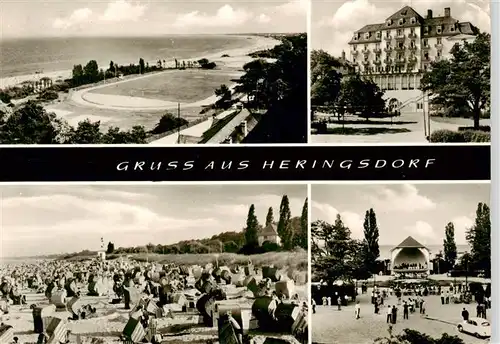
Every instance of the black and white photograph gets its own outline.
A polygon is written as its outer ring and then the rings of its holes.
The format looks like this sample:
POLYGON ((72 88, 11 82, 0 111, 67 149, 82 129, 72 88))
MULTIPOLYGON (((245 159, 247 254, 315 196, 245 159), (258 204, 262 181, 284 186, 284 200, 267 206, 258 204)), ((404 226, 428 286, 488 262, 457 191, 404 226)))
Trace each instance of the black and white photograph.
POLYGON ((311 196, 311 311, 312 343, 400 344, 475 344, 489 342, 492 331, 491 281, 490 183, 440 184, 373 184, 311 185, 311 196))
POLYGON ((291 344, 308 343, 308 185, 134 185, 60 185, 2 186, 0 190, 1 237, 0 254, 1 299, 0 304, 0 343, 51 343, 105 344, 110 343, 212 343, 287 343, 291 344))
POLYGON ((311 11, 311 143, 347 144, 408 143, 418 144, 439 143, 490 143, 490 55, 491 35, 490 2, 479 0, 442 1, 416 0, 381 0, 313 1, 311 11))
POLYGON ((73 1, 14 0, 1 2, 0 18, 0 144, 150 144, 154 145, 260 143, 306 143, 308 134, 307 82, 307 0, 280 0, 271 2, 233 1, 157 1, 141 0, 73 1))

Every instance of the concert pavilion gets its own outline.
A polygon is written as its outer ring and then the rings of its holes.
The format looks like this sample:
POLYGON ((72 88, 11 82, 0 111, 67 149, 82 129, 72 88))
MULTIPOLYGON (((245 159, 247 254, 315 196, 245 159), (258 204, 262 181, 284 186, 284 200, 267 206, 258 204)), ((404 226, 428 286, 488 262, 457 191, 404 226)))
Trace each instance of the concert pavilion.
POLYGON ((404 278, 424 278, 428 276, 431 270, 430 253, 429 249, 414 239, 413 237, 409 236, 398 245, 391 250, 391 260, 390 265, 391 275, 404 278))

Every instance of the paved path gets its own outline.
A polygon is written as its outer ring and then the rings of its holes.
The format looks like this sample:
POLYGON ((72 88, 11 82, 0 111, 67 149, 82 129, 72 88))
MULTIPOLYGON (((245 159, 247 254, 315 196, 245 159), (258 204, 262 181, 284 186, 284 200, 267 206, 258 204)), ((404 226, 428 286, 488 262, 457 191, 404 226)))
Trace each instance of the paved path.
MULTIPOLYGON (((333 344, 373 344, 375 339, 388 336, 388 326, 386 322, 386 312, 384 306, 397 304, 396 297, 391 297, 386 300, 379 315, 374 314, 374 309, 370 302, 369 294, 365 294, 358 297, 361 305, 361 318, 356 320, 354 316, 354 302, 347 307, 343 307, 339 312, 336 307, 317 306, 317 313, 312 315, 312 330, 313 342, 333 344)), ((465 306, 473 317, 475 314, 475 304, 455 304, 441 305, 439 296, 429 296, 425 298, 427 305, 426 312, 429 317, 440 319, 440 321, 426 319, 417 312, 410 315, 408 320, 403 320, 403 313, 401 307, 398 311, 398 320, 392 333, 399 334, 403 329, 410 328, 434 337, 439 337, 444 333, 458 336, 467 344, 478 344, 485 343, 485 339, 479 339, 467 334, 459 333, 455 326, 461 321, 461 310, 465 306)))
MULTIPOLYGON (((391 125, 389 120, 387 124, 381 125, 351 124, 344 125, 347 128, 380 128, 403 129, 410 130, 407 132, 387 133, 372 135, 347 135, 325 134, 319 135, 313 134, 311 137, 311 142, 316 143, 408 143, 422 144, 429 143, 425 137, 424 124, 424 118, 422 113, 403 113, 400 117, 394 118, 394 121, 413 122, 406 124, 395 124, 391 125)), ((455 132, 461 126, 473 126, 472 119, 456 118, 438 119, 431 119, 431 132, 442 129, 454 130, 455 132)), ((480 125, 490 125, 490 120, 482 120, 480 125)), ((342 125, 334 124, 329 124, 329 128, 342 127, 342 125)))

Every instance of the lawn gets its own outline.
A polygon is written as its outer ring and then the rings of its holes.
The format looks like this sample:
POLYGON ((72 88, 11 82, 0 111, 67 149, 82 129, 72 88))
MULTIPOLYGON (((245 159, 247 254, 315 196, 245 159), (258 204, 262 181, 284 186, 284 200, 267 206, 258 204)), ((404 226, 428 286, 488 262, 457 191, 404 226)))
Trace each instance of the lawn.
POLYGON ((125 96, 138 97, 174 102, 189 103, 203 100, 214 95, 214 91, 222 84, 230 85, 234 76, 227 72, 218 70, 206 71, 208 70, 174 70, 160 73, 137 79, 133 79, 129 81, 110 85, 106 87, 91 90, 90 93, 94 93, 125 96))

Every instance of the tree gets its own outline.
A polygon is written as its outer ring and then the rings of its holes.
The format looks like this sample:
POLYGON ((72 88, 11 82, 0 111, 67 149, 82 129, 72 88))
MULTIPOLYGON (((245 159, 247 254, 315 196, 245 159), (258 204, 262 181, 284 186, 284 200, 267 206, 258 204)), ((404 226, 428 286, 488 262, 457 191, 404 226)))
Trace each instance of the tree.
POLYGON ((316 278, 320 279, 330 284, 334 283, 338 280, 352 281, 354 279, 364 279, 370 276, 364 266, 363 256, 358 253, 362 251, 362 244, 351 238, 351 232, 349 228, 345 226, 339 214, 338 213, 335 222, 333 225, 323 221, 315 221, 311 226, 311 260, 313 272, 316 278))
POLYGON ((335 104, 340 91, 342 75, 339 71, 339 68, 342 67, 342 63, 326 52, 322 50, 313 50, 311 53, 311 102, 313 106, 326 106, 335 104))
POLYGON ((379 230, 377 224, 376 215, 373 209, 370 209, 366 211, 363 227, 364 227, 364 240, 363 244, 364 248, 364 257, 367 270, 371 273, 375 273, 376 266, 376 262, 380 255, 379 242, 378 244, 379 236, 379 230))
POLYGON ((455 235, 454 224, 451 222, 446 225, 445 230, 445 238, 443 241, 444 258, 450 270, 454 267, 457 256, 457 248, 455 240, 455 235))
POLYGON ((245 234, 245 241, 247 246, 250 247, 257 247, 258 245, 258 231, 259 225, 258 220, 255 214, 255 208, 254 204, 252 204, 249 209, 249 210, 246 223, 245 234))
POLYGON ((71 128, 64 143, 73 144, 98 144, 102 142, 103 135, 100 130, 100 121, 92 122, 89 119, 79 122, 76 128, 71 128))
POLYGON ((219 108, 225 108, 230 101, 231 101, 232 95, 231 90, 224 84, 223 83, 220 87, 215 90, 215 95, 219 98, 216 102, 215 105, 219 108))
POLYGON ((289 205, 289 200, 287 195, 283 195, 280 206, 279 219, 277 230, 279 236, 281 240, 282 245, 285 250, 291 249, 293 244, 293 234, 291 231, 291 213, 289 205))
POLYGON ((114 72, 115 70, 115 65, 113 61, 110 61, 109 67, 108 71, 114 72))
POLYGON ((32 101, 29 101, 23 106, 14 111, 14 113, 8 117, 3 125, 0 129, 0 143, 7 144, 52 144, 59 143, 66 130, 70 128, 66 122, 60 119, 53 113, 47 112, 43 107, 32 101))
POLYGON ((159 134, 167 132, 178 128, 188 124, 189 122, 185 119, 181 117, 174 116, 173 114, 167 112, 167 113, 163 115, 160 119, 158 123, 155 127, 151 132, 151 133, 155 134, 159 134))
POLYGON ((272 224, 274 223, 274 219, 273 208, 271 207, 269 207, 268 212, 266 217, 266 221, 265 226, 267 227, 272 224))
POLYGON ((88 83, 93 83, 99 81, 99 68, 97 62, 94 60, 92 60, 87 63, 83 69, 84 74, 84 78, 87 84, 88 83))
POLYGON ((371 117, 377 117, 384 113, 385 109, 385 100, 383 99, 384 93, 372 80, 366 80, 358 74, 353 74, 345 78, 343 78, 340 92, 337 101, 336 106, 341 109, 341 114, 345 111, 352 114, 355 114, 368 120, 371 117))
POLYGON ((294 246, 299 247, 306 249, 308 248, 308 198, 306 198, 302 209, 302 213, 300 219, 300 227, 296 233, 295 231, 294 240, 294 246))
POLYGON ((72 78, 73 82, 77 85, 83 84, 84 82, 84 73, 83 68, 81 64, 80 64, 73 66, 72 74, 72 78))
POLYGON ((466 115, 460 110, 464 109, 472 116, 474 123, 474 128, 479 129, 482 110, 489 106, 490 100, 490 78, 491 38, 490 34, 480 32, 472 43, 468 42, 458 43, 451 49, 451 59, 435 62, 431 64, 431 69, 426 72, 423 76, 421 82, 422 89, 429 93, 431 103, 446 109, 459 110, 461 116, 466 115))
MULTIPOLYGON (((209 60, 205 58, 201 58, 203 59, 200 59, 199 58, 198 63, 202 68, 209 63, 209 60)), ((177 59, 176 61, 176 66, 177 64, 177 59)))
POLYGON ((491 227, 490 210, 489 206, 484 203, 479 203, 476 212, 476 216, 474 224, 471 228, 467 230, 466 238, 471 248, 471 265, 477 270, 484 270, 486 277, 491 276, 491 227))
POLYGON ((140 74, 144 74, 145 72, 145 62, 143 58, 140 58, 139 61, 140 74))
POLYGON ((133 143, 142 144, 146 143, 147 134, 143 126, 134 126, 131 130, 127 131, 123 131, 116 127, 110 127, 106 133, 102 137, 102 143, 107 144, 131 144, 133 143))
POLYGON ((115 250, 114 243, 110 242, 108 244, 106 253, 109 254, 115 253, 114 252, 115 250))

